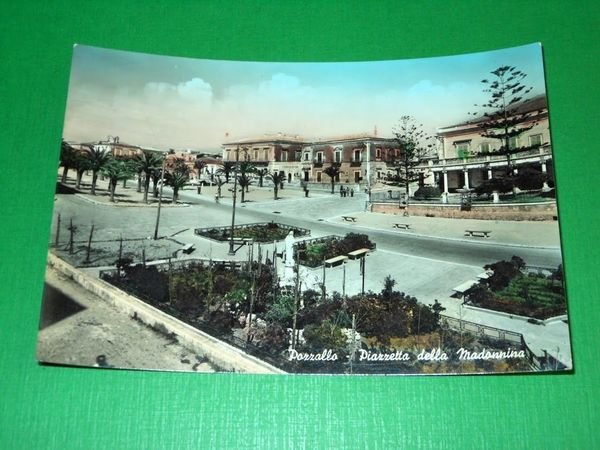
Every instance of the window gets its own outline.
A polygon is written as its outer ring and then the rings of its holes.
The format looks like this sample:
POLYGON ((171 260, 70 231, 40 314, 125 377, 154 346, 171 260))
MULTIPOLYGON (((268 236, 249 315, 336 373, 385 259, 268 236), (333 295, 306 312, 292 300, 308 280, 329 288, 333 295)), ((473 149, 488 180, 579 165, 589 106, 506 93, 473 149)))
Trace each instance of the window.
POLYGON ((516 149, 518 146, 518 140, 517 136, 514 136, 509 138, 509 149, 516 149))
POLYGON ((288 152, 287 150, 283 150, 281 154, 281 161, 286 162, 288 161, 288 152))
POLYGON ((529 137, 530 145, 530 146, 534 147, 538 147, 541 146, 542 142, 542 135, 540 134, 535 134, 537 135, 532 135, 529 137))
POLYGON ((333 160, 337 163, 341 163, 342 155, 342 154, 341 150, 336 150, 334 156, 335 159, 333 160))
POLYGON ((301 152, 300 150, 296 150, 295 153, 294 161, 301 161, 301 152))
POLYGON ((257 161, 258 159, 258 150, 254 150, 253 155, 254 160, 257 161))
POLYGON ((375 155, 376 159, 380 159, 381 157, 381 148, 376 148, 376 153, 375 155))
POLYGON ((360 149, 356 149, 355 151, 354 149, 354 153, 353 160, 355 162, 360 162, 361 160, 361 151, 360 149))
POLYGON ((305 152, 304 155, 304 161, 310 161, 310 154, 309 152, 305 152))
POLYGON ((480 152, 485 154, 490 152, 491 148, 490 144, 488 143, 484 143, 480 144, 480 152))
POLYGON ((316 178, 317 182, 321 182, 322 178, 322 173, 321 171, 317 171, 316 174, 316 178))
POLYGON ((318 163, 322 163, 323 161, 323 152, 317 152, 316 157, 316 162, 318 163))
POLYGON ((456 142, 454 143, 456 148, 457 153, 457 157, 462 159, 466 159, 469 157, 470 153, 470 141, 463 141, 461 142, 456 142))

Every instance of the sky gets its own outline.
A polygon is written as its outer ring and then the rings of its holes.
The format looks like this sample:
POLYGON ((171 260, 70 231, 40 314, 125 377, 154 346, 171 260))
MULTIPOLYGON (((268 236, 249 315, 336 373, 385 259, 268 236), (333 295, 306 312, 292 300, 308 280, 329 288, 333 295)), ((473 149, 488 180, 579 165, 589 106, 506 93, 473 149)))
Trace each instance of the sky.
POLYGON ((468 113, 484 112, 475 106, 488 98, 481 80, 490 78, 490 72, 503 65, 515 66, 527 74, 524 84, 533 87, 530 96, 545 93, 545 85, 541 44, 529 45, 481 53, 407 60, 336 63, 243 62, 195 59, 127 52, 80 45, 74 47, 63 136, 67 141, 84 142, 104 140, 109 136, 119 136, 120 142, 163 149, 218 150, 224 142, 278 133, 301 136, 307 139, 330 138, 343 135, 374 132, 383 137, 391 137, 395 126, 403 115, 412 115, 428 134, 434 134, 437 128, 459 123, 468 119, 468 113))

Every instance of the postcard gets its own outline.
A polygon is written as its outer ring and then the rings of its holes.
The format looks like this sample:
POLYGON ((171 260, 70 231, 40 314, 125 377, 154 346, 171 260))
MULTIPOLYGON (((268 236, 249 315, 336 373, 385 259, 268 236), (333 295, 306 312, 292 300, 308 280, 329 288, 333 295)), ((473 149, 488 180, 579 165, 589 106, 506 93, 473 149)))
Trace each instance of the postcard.
POLYGON ((40 363, 106 368, 286 374, 390 375, 567 372, 573 369, 557 207, 551 132, 541 43, 481 53, 407 60, 334 63, 252 62, 197 59, 137 53, 78 45, 74 49, 58 169, 37 350, 40 363))

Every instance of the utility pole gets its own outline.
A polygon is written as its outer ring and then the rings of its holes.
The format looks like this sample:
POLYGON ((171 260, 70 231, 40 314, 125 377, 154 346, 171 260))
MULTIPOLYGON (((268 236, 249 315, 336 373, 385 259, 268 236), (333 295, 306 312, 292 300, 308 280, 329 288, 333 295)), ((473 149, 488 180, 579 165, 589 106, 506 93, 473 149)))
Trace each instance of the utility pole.
POLYGON ((236 149, 236 161, 234 173, 233 203, 232 212, 232 218, 230 234, 229 250, 228 254, 232 256, 235 255, 234 244, 234 237, 235 215, 236 208, 237 188, 238 171, 239 159, 239 150, 240 152, 239 145, 236 149))
POLYGON ((159 194, 157 214, 157 216, 154 234, 154 240, 158 240, 158 233, 160 218, 161 207, 164 182, 164 177, 166 161, 166 155, 167 154, 163 155, 163 160, 161 174, 161 178, 160 182, 161 182, 159 194))
POLYGON ((292 335, 292 339, 291 343, 292 349, 295 349, 297 337, 297 321, 298 305, 300 290, 300 279, 299 266, 298 249, 296 246, 295 253, 295 272, 296 270, 294 293, 294 305, 293 318, 292 335))

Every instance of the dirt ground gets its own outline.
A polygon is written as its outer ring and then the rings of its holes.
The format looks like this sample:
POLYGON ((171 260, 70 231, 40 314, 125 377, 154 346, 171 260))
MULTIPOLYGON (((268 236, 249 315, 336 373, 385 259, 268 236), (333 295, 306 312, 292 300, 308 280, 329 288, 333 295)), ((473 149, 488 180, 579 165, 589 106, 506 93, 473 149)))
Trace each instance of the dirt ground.
POLYGON ((77 301, 84 309, 41 330, 38 337, 37 358, 42 362, 80 366, 110 367, 121 368, 208 372, 216 372, 212 364, 200 355, 195 354, 168 336, 152 328, 117 311, 110 305, 53 269, 48 268, 46 275, 46 283, 77 301))

